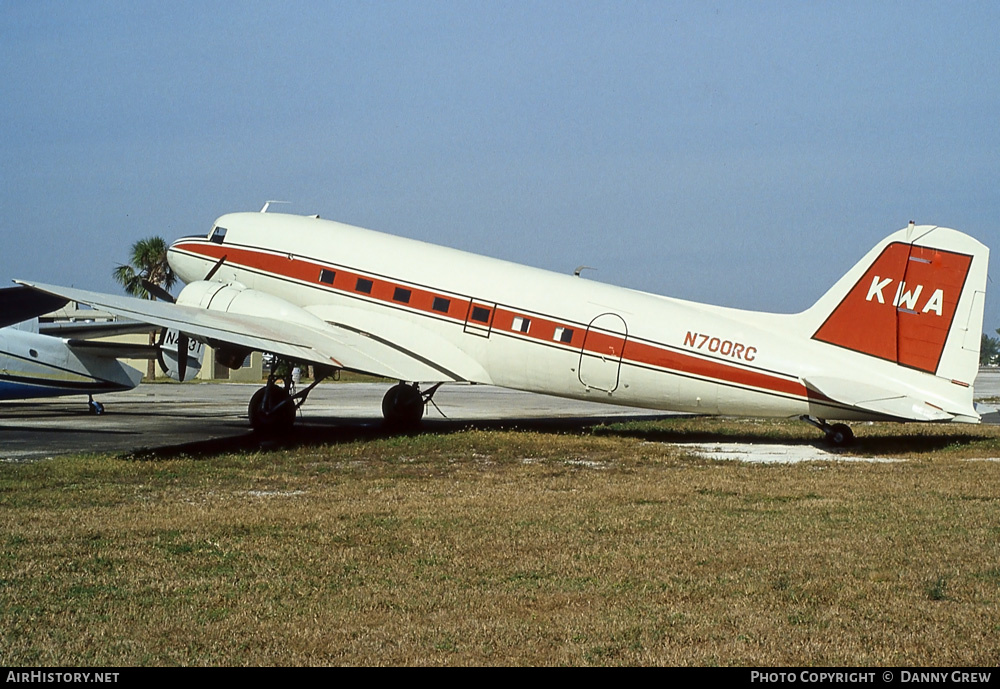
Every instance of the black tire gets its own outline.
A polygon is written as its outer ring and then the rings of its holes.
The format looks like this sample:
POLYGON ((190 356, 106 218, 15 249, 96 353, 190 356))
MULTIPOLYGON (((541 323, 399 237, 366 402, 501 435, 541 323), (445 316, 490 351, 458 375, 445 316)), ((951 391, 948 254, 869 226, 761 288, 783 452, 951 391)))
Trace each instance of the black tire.
POLYGON ((271 386, 270 390, 264 387, 255 392, 248 405, 248 413, 250 424, 254 431, 267 434, 282 434, 288 432, 294 424, 296 413, 296 408, 289 395, 284 389, 277 386, 271 386))
POLYGON ((855 441, 855 437, 851 428, 845 424, 841 423, 837 423, 832 426, 827 434, 827 440, 833 447, 846 447, 852 445, 855 441))
POLYGON ((398 429, 409 429, 418 427, 424 412, 424 400, 418 389, 414 386, 403 383, 399 383, 388 390, 382 401, 382 412, 386 426, 398 429))

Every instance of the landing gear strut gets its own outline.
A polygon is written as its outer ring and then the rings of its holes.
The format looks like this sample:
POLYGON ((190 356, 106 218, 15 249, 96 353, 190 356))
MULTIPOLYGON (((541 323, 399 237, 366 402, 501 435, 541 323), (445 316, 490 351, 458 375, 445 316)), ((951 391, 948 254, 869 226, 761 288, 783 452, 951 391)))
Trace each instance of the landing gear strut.
POLYGON ((825 441, 834 447, 846 447, 852 445, 855 441, 855 437, 850 427, 843 423, 829 424, 824 420, 806 415, 802 415, 800 419, 818 428, 825 433, 825 441))
POLYGON ((423 416, 425 405, 432 400, 433 395, 442 384, 435 385, 426 392, 422 392, 416 383, 411 385, 402 381, 388 390, 382 401, 382 409, 385 425, 390 428, 397 429, 413 429, 418 427, 423 416))
POLYGON ((99 402, 93 399, 92 395, 88 395, 88 407, 90 414, 95 415, 100 415, 104 413, 105 409, 103 405, 99 402))
POLYGON ((291 377, 286 375, 281 386, 277 382, 276 369, 278 364, 277 359, 272 366, 265 386, 254 393, 248 405, 248 413, 250 424, 255 432, 271 435, 278 435, 288 433, 294 424, 297 410, 305 401, 308 395, 315 386, 334 373, 335 369, 318 365, 314 366, 314 381, 301 391, 295 392, 291 389, 291 377))

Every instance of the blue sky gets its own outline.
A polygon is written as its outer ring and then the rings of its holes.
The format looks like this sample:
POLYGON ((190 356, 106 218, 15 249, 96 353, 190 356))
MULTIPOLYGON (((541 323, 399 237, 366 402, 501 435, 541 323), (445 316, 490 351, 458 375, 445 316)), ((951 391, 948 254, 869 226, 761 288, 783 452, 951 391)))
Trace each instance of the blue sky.
MULTIPOLYGON (((280 210, 311 214, 564 272, 582 264, 598 268, 589 278, 689 299, 751 309, 792 312, 806 308, 883 236, 914 221, 955 227, 995 246, 1000 215, 1000 4, 992 2, 292 2, 128 3, 0 1, 0 234, 0 280, 19 277, 116 292, 110 273, 137 238, 207 232, 217 215, 259 208, 269 198, 291 201, 280 210)), ((996 284, 989 284, 986 331, 1000 327, 996 284)))

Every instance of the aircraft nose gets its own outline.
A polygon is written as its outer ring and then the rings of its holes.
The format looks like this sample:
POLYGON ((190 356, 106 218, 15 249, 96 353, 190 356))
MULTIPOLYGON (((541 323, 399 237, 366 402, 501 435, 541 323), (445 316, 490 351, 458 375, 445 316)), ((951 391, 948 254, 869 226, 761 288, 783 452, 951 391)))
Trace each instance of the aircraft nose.
POLYGON ((184 249, 184 244, 194 237, 181 237, 170 244, 167 253, 167 261, 174 273, 186 284, 200 279, 205 270, 198 267, 202 262, 184 249))
POLYGON ((167 250, 167 261, 172 270, 176 273, 178 273, 178 265, 177 265, 179 253, 178 252, 178 246, 182 239, 177 239, 170 244, 167 250))

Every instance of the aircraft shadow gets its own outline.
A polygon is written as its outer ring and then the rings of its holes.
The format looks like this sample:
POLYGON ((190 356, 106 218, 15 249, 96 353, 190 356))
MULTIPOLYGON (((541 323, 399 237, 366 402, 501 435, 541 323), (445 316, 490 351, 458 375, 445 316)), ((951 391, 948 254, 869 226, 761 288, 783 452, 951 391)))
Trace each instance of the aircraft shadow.
MULTIPOLYGON (((733 443, 807 445, 828 448, 821 435, 803 439, 777 437, 766 427, 756 430, 715 432, 672 427, 661 422, 696 417, 692 415, 636 416, 619 416, 601 417, 536 417, 474 420, 426 419, 419 430, 407 431, 387 429, 379 418, 361 419, 310 418, 297 424, 289 437, 268 437, 248 430, 239 435, 138 449, 119 455, 124 459, 146 461, 184 456, 196 458, 229 453, 251 452, 281 449, 289 450, 366 441, 425 433, 451 434, 472 430, 521 431, 557 434, 572 434, 630 438, 657 443, 733 443)), ((929 453, 951 446, 966 445, 984 439, 980 436, 944 432, 940 434, 900 435, 864 435, 850 449, 874 454, 929 453)))
POLYGON ((118 455, 125 459, 146 461, 184 456, 196 458, 226 453, 252 452, 262 450, 306 448, 429 433, 450 434, 474 429, 483 430, 527 431, 558 434, 573 433, 585 434, 599 427, 629 421, 652 421, 673 418, 669 416, 652 417, 648 416, 638 417, 609 416, 605 417, 539 417, 509 418, 501 420, 457 420, 437 418, 425 419, 418 431, 395 430, 384 427, 381 418, 355 419, 311 418, 296 424, 290 436, 270 437, 248 430, 241 435, 137 449, 118 455))
MULTIPOLYGON (((807 445, 832 450, 818 431, 816 437, 803 439, 776 437, 765 429, 758 432, 751 430, 742 433, 696 431, 684 429, 658 429, 644 430, 622 429, 614 427, 600 427, 594 429, 594 435, 638 438, 649 442, 666 443, 689 443, 712 444, 736 443, 743 444, 807 445)), ((865 435, 856 439, 854 444, 836 452, 845 451, 864 452, 880 455, 911 453, 918 454, 935 452, 950 446, 960 446, 983 440, 982 436, 952 433, 945 431, 939 435, 923 434, 909 436, 889 434, 865 435)))

